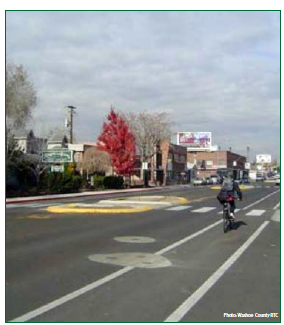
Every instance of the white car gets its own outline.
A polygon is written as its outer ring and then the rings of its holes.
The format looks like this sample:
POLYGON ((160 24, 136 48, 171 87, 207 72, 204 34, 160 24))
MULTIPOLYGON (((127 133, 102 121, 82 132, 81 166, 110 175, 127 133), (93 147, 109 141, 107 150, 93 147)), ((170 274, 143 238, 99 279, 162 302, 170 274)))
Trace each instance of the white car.
POLYGON ((278 178, 275 183, 275 185, 280 186, 280 178, 278 178))
POLYGON ((193 180, 193 185, 196 186, 205 184, 204 179, 202 178, 197 178, 193 180))

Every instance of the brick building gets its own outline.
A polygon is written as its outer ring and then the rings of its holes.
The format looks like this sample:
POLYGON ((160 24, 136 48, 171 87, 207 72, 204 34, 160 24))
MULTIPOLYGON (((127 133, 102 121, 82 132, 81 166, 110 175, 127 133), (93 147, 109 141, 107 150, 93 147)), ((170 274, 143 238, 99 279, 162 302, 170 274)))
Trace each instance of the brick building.
POLYGON ((196 172, 196 177, 208 177, 211 175, 215 175, 219 174, 221 176, 228 174, 238 179, 244 176, 249 172, 245 170, 246 157, 237 154, 230 151, 220 151, 207 151, 187 152, 187 168, 192 171, 195 166, 196 172))

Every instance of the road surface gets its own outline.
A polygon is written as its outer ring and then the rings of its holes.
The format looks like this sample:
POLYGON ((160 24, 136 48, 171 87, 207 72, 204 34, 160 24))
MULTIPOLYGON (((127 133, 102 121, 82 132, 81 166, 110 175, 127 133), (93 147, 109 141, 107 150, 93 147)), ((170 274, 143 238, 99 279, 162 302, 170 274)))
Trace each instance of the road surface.
MULTIPOLYGON (((73 203, 89 205, 94 204, 102 198, 81 198, 65 200, 36 202, 7 205, 6 216, 6 321, 29 322, 234 322, 280 322, 280 190, 274 184, 256 183, 253 188, 243 192, 244 198, 242 202, 237 202, 236 227, 227 234, 223 233, 221 219, 221 207, 216 199, 217 191, 208 186, 198 187, 178 187, 166 188, 157 194, 143 192, 142 197, 157 195, 174 196, 187 199, 189 203, 155 208, 149 211, 130 213, 49 213, 47 207, 73 203)), ((107 199, 122 198, 132 196, 128 195, 110 195, 107 199)))

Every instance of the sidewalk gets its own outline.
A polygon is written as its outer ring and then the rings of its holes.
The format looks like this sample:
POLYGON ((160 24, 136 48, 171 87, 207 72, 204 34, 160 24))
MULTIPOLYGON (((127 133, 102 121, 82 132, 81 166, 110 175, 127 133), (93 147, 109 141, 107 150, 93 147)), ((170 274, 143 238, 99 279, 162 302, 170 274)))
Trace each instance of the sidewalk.
POLYGON ((129 189, 115 190, 111 190, 91 192, 86 192, 66 194, 57 194, 38 196, 26 197, 10 198, 6 199, 6 204, 19 203, 24 203, 36 201, 56 200, 61 199, 67 199, 83 197, 89 197, 94 196, 114 194, 125 193, 130 193, 150 191, 160 191, 160 190, 173 188, 180 187, 189 187, 189 184, 185 184, 183 185, 177 185, 158 187, 141 188, 129 189))

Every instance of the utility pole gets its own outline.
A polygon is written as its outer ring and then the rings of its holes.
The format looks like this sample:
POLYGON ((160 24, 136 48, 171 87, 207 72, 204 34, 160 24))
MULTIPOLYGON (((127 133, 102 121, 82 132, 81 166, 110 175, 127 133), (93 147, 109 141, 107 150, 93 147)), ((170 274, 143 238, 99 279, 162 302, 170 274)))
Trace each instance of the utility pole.
POLYGON ((75 112, 73 111, 77 108, 73 106, 66 106, 69 108, 70 118, 70 126, 69 124, 70 130, 70 142, 72 145, 73 141, 73 115, 75 112))
POLYGON ((249 162, 249 160, 250 148, 248 145, 247 150, 247 162, 249 162))

